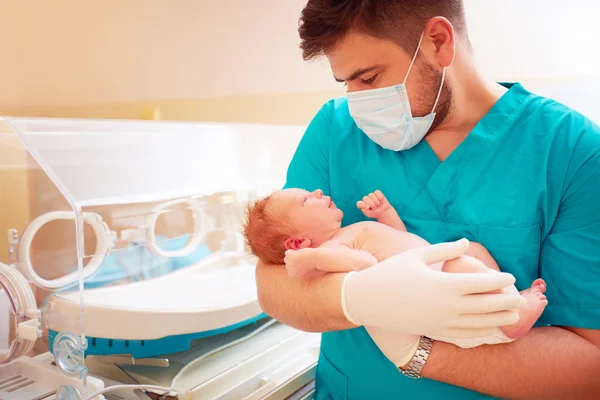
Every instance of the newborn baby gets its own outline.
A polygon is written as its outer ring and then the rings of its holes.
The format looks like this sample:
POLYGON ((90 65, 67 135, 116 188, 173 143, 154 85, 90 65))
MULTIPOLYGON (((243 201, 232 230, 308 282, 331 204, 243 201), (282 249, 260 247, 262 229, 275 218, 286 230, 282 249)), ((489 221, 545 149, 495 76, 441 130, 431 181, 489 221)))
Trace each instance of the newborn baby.
MULTIPOLYGON (((341 228, 343 213, 328 196, 324 196, 320 190, 309 192, 299 189, 285 189, 272 194, 249 207, 244 233, 251 252, 263 262, 269 264, 285 264, 290 275, 297 278, 308 279, 325 273, 361 270, 407 250, 428 245, 427 241, 409 232, 395 210, 379 190, 366 196, 356 204, 366 217, 377 220, 360 222, 341 228)), ((521 292, 527 303, 519 312, 520 320, 513 325, 502 327, 500 332, 492 337, 482 341, 458 343, 454 340, 450 341, 462 347, 470 347, 485 343, 491 344, 511 341, 527 333, 540 316, 547 304, 545 282, 538 278, 528 290, 521 292)), ((430 266, 435 269, 452 273, 469 272, 491 273, 493 269, 499 272, 499 267, 489 252, 480 244, 471 242, 465 257, 474 257, 480 260, 487 268, 478 263, 458 263, 456 259, 430 266)), ((514 285, 510 290, 516 292, 514 285)))

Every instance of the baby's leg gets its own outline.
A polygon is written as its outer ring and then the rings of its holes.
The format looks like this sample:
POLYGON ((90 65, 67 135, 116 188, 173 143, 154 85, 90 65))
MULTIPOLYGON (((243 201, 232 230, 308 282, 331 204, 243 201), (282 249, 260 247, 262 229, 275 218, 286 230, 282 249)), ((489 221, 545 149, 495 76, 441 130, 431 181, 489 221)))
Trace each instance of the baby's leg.
MULTIPOLYGON (((500 268, 494 259, 486 248, 480 244, 476 242, 470 242, 469 247, 465 255, 473 257, 479 260, 484 263, 487 267, 496 271, 500 272, 500 268)), ((459 270, 455 272, 460 272, 459 270)))
MULTIPOLYGON (((526 300, 526 304, 519 312, 519 321, 512 325, 501 327, 502 330, 508 338, 515 339, 527 333, 540 316, 548 303, 544 293, 546 289, 545 282, 541 279, 537 279, 532 285, 530 289, 521 292, 521 294, 526 300)), ((478 259, 488 267, 486 269, 478 263, 467 262, 459 263, 458 260, 451 260, 444 263, 441 271, 458 273, 463 272, 478 272, 489 273, 495 271, 500 271, 497 264, 491 255, 484 247, 477 243, 471 243, 470 248, 463 257, 473 257, 478 259)), ((488 293, 499 293, 503 290, 498 290, 488 293)))

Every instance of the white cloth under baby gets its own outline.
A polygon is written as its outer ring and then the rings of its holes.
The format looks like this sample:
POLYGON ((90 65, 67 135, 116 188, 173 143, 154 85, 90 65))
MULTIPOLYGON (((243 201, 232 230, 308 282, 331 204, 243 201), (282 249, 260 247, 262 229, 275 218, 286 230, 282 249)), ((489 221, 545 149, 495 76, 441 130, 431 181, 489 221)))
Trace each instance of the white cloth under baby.
POLYGON ((453 344, 461 348, 471 348, 476 347, 487 344, 488 345, 507 343, 514 341, 516 339, 511 339, 506 336, 500 328, 495 328, 493 334, 483 337, 474 338, 468 339, 462 338, 432 337, 431 339, 445 342, 453 344))
MULTIPOLYGON (((463 338, 439 337, 431 337, 431 339, 445 342, 453 344, 461 348, 472 348, 487 344, 488 345, 507 343, 511 342, 515 340, 506 336, 500 328, 496 327, 493 333, 487 336, 467 339, 463 338)), ((519 292, 514 285, 506 289, 509 294, 518 294, 519 292)))

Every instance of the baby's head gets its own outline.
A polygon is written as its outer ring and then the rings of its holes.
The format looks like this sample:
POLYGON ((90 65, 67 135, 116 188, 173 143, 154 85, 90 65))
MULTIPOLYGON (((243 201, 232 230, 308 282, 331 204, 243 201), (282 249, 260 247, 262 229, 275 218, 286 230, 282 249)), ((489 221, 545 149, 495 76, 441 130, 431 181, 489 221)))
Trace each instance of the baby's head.
POLYGON ((343 213, 335 206, 330 197, 323 195, 321 189, 310 192, 299 189, 284 189, 256 202, 248 207, 246 222, 244 228, 244 233, 249 250, 263 262, 271 264, 283 264, 286 250, 290 249, 295 250, 310 247, 316 247, 328 240, 340 229, 343 213))

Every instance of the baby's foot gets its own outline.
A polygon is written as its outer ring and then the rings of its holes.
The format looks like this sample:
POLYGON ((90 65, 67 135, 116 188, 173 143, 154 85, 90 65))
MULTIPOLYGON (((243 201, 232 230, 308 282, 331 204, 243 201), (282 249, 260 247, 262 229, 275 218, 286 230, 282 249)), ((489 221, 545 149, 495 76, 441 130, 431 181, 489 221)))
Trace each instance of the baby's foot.
POLYGON ((544 310, 548 302, 544 294, 546 290, 546 285, 544 279, 537 279, 532 285, 530 289, 521 292, 521 294, 526 300, 526 304, 519 312, 519 321, 513 325, 502 327, 502 330, 506 336, 514 340, 528 332, 538 319, 544 310))
POLYGON ((357 207, 364 213, 366 217, 376 219, 391 208, 391 204, 387 200, 381 191, 377 190, 365 196, 364 196, 362 200, 357 202, 357 207))

